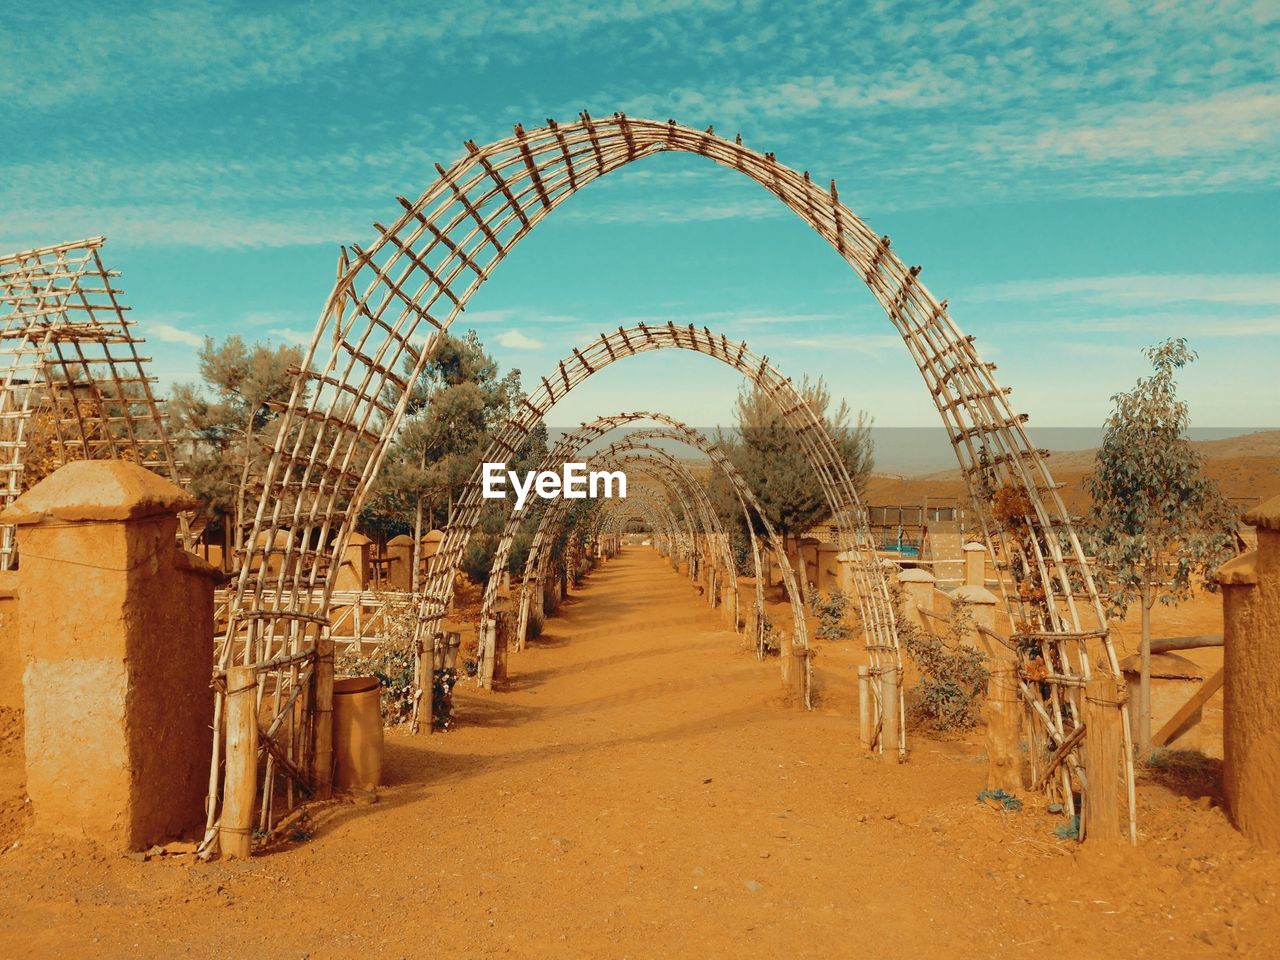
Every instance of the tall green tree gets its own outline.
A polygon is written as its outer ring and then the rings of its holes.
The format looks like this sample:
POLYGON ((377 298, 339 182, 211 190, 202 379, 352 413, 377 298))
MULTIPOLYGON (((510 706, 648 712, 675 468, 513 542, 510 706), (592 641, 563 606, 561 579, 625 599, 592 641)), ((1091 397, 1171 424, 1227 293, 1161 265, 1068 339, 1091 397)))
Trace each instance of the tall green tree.
POLYGON ((1202 460, 1187 440, 1188 406, 1177 397, 1176 373, 1197 357, 1183 338, 1173 338, 1145 349, 1154 374, 1139 379, 1131 391, 1116 394, 1092 475, 1086 478, 1086 487, 1093 500, 1085 533, 1105 588, 1111 615, 1123 618, 1134 602, 1141 608, 1141 667, 1138 739, 1143 754, 1150 750, 1152 736, 1150 675, 1152 610, 1157 603, 1175 604, 1191 595, 1197 575, 1206 583, 1213 570, 1234 553, 1236 524, 1235 514, 1211 478, 1204 474, 1202 460))
MULTIPOLYGON (((782 411, 764 390, 755 384, 740 389, 735 410, 737 425, 736 435, 718 434, 717 440, 753 491, 778 533, 797 542, 809 528, 831 517, 830 505, 796 431, 787 423, 782 411)), ((796 389, 815 414, 824 421, 860 497, 873 469, 873 447, 868 416, 860 412, 855 419, 846 401, 832 408, 830 392, 824 380, 804 378, 796 389)), ((712 482, 716 501, 724 518, 740 524, 742 516, 735 499, 721 479, 712 482)), ((801 592, 808 596, 808 576, 803 551, 799 549, 801 592)))
MULTIPOLYGON (((503 374, 494 358, 487 353, 474 330, 461 337, 445 336, 412 385, 406 416, 360 519, 365 530, 383 537, 411 531, 415 544, 415 580, 417 571, 416 552, 426 528, 439 516, 447 522, 459 495, 483 455, 492 432, 512 413, 523 394, 519 369, 503 374)), ((509 469, 525 469, 545 452, 545 429, 539 429, 528 439, 509 469)), ((476 537, 479 544, 488 550, 489 529, 499 523, 487 508, 476 537)), ((400 397, 388 397, 393 404, 400 397)))
POLYGON ((234 546, 232 530, 243 530, 246 490, 251 473, 267 456, 261 445, 273 442, 272 428, 279 414, 270 404, 288 401, 295 379, 289 368, 301 364, 302 350, 292 345, 248 344, 234 334, 219 344, 207 337, 198 354, 201 383, 176 385, 167 409, 191 483, 190 490, 202 502, 206 514, 227 532, 227 546, 234 546))

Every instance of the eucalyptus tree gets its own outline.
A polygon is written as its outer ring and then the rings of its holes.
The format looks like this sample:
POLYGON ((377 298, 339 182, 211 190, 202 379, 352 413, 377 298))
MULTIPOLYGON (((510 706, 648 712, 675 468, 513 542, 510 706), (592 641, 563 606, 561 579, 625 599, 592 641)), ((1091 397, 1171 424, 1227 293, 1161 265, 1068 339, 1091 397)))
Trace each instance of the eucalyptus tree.
POLYGON ((1203 468, 1202 459, 1188 440, 1189 410, 1177 394, 1176 374, 1197 357, 1183 338, 1172 338, 1144 350, 1153 367, 1153 375, 1139 379, 1132 390, 1115 394, 1092 474, 1085 479, 1092 502, 1086 534, 1113 616, 1123 618, 1133 603, 1141 608, 1141 669, 1137 740, 1144 754, 1151 749, 1151 613, 1157 603, 1176 604, 1192 595, 1198 578, 1211 588, 1210 573, 1234 552, 1237 525, 1233 510, 1203 468))

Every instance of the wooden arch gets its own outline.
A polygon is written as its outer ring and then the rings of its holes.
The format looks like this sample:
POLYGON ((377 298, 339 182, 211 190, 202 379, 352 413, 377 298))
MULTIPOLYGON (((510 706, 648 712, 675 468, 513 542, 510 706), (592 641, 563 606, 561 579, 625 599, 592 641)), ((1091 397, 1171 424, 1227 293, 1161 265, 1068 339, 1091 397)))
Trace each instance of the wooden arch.
MULTIPOLYGON (((1082 723, 1082 684, 1096 669, 1120 679, 1120 670, 1090 567, 1050 471, 988 364, 919 279, 920 267, 903 264, 889 244, 841 202, 833 180, 828 188, 741 143, 677 124, 616 115, 601 121, 583 113, 576 122, 529 130, 517 125, 513 136, 482 147, 468 140, 465 153, 415 200, 399 198, 403 212, 388 226, 374 223, 377 237, 369 247, 341 251, 336 285, 326 302, 284 411, 249 536, 219 658, 220 667, 285 662, 289 669, 266 670, 275 701, 293 703, 299 663, 315 664, 305 731, 288 719, 285 738, 272 743, 293 769, 304 770, 315 793, 327 797, 331 782, 332 647, 326 633, 328 594, 359 507, 385 457, 409 401, 409 388, 442 336, 497 265, 548 214, 589 182, 637 160, 666 150, 698 154, 757 182, 818 232, 844 259, 882 307, 915 362, 946 427, 965 477, 982 533, 1001 574, 997 579, 1023 657, 1044 663, 1046 697, 1024 686, 1024 696, 1045 700, 1048 746, 1067 747, 1082 723)), ((1087 790, 1082 763, 1062 763, 1054 791, 1072 811, 1075 792, 1087 790)), ((1125 778, 1129 789, 1131 835, 1135 836, 1129 720, 1122 708, 1121 768, 1095 774, 1125 778)), ((216 820, 221 748, 216 746, 210 785, 208 851, 216 820)))
MULTIPOLYGON (((632 440, 672 440, 695 449, 707 457, 728 481, 747 522, 747 528, 756 576, 755 622, 757 634, 755 641, 757 652, 761 651, 764 600, 761 554, 751 517, 758 517, 773 552, 778 559, 787 591, 792 603, 797 637, 805 635, 804 617, 795 576, 780 539, 749 486, 717 445, 683 422, 659 412, 632 412, 599 418, 558 440, 538 469, 553 469, 553 464, 574 460, 585 447, 614 431, 649 420, 662 424, 660 429, 638 429, 627 437, 632 440)), ((523 645, 529 616, 529 604, 535 601, 546 563, 541 557, 546 545, 536 532, 526 563, 518 600, 519 618, 515 639, 517 650, 523 645)), ((513 510, 501 535, 481 607, 482 636, 485 624, 492 622, 500 578, 494 575, 506 568, 522 516, 513 510)), ((546 510, 542 522, 547 521, 562 504, 553 502, 546 510)), ((731 576, 736 598, 736 575, 731 565, 731 576)))
MULTIPOLYGON (((891 593, 883 568, 875 556, 874 540, 856 490, 826 425, 812 410, 791 381, 764 357, 756 355, 744 344, 704 328, 682 327, 669 323, 664 326, 639 325, 602 335, 558 363, 556 375, 542 378, 509 419, 497 430, 480 462, 507 461, 556 404, 580 384, 613 363, 638 354, 656 350, 681 349, 705 355, 731 366, 767 394, 799 439, 839 531, 843 547, 857 558, 852 565, 865 642, 873 671, 888 665, 901 668, 891 593)), ((430 564, 423 596, 423 637, 435 636, 448 608, 456 575, 484 504, 481 466, 477 466, 458 499, 445 535, 430 564)), ((896 747, 905 755, 905 738, 896 747)))
MULTIPOLYGON (((748 521, 752 512, 760 518, 766 530, 766 536, 778 560, 791 607, 793 620, 793 644, 807 656, 809 645, 805 612, 795 576, 780 539, 756 500, 754 494, 730 462, 716 446, 684 424, 660 414, 647 413, 622 415, 602 420, 631 422, 641 418, 650 418, 671 424, 663 428, 639 430, 610 445, 597 456, 614 457, 636 451, 665 463, 674 460, 665 450, 653 444, 664 441, 676 441, 693 447, 704 453, 728 480, 748 521)), ((555 529, 563 523, 565 514, 563 500, 552 504, 544 511, 530 547, 519 595, 517 645, 523 642, 531 604, 537 596, 538 587, 545 579, 555 529)), ((752 532, 752 544, 756 565, 755 647, 759 656, 763 650, 764 603, 759 551, 752 532)), ((601 514, 622 509, 621 500, 603 503, 601 514)), ((807 666, 803 694, 807 707, 810 703, 807 666)), ((730 554, 725 560, 732 571, 733 559, 730 554)), ((736 576, 733 590, 736 597, 736 576)))

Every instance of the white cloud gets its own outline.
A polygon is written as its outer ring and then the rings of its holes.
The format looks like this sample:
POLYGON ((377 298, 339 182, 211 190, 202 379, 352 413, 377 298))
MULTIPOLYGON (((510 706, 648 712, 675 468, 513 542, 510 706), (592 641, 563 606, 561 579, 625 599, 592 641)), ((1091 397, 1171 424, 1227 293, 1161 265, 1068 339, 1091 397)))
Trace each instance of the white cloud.
POLYGON ((1241 306, 1280 306, 1280 273, 1250 274, 1145 274, 1055 278, 1016 281, 977 288, 972 295, 973 300, 999 301, 1070 297, 1085 303, 1096 304, 1159 305, 1181 303, 1230 304, 1241 306))
POLYGON ((1280 138, 1280 91, 1260 85, 1254 85, 1180 103, 1131 103, 1095 109, 1076 124, 1040 132, 1031 143, 1034 148, 1046 156, 1080 157, 1093 162, 1121 159, 1181 158, 1223 152, 1237 153, 1249 146, 1274 146, 1280 138))
POLYGON ((180 328, 167 323, 147 322, 139 326, 146 337, 170 343, 179 343, 198 348, 204 346, 204 337, 191 331, 180 328))
POLYGON ((498 335, 497 340, 501 345, 511 349, 524 350, 535 350, 543 348, 543 343, 526 335, 518 330, 512 329, 498 335))
POLYGON ((517 308, 497 308, 485 310, 467 310, 455 323, 455 327, 469 327, 488 324, 508 324, 514 322, 526 323, 531 325, 575 323, 581 319, 572 315, 517 308))

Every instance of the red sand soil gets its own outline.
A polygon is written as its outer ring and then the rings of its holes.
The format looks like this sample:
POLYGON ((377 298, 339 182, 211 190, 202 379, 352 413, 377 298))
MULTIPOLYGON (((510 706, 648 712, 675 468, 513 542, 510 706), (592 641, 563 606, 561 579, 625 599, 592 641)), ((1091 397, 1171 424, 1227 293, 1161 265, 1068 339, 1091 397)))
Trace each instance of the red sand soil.
POLYGON ((913 735, 911 762, 902 765, 859 753, 851 676, 857 644, 825 643, 816 660, 818 707, 810 713, 779 704, 778 661, 759 663, 683 580, 648 550, 633 546, 594 574, 529 650, 512 657, 510 686, 491 695, 459 687, 457 730, 425 738, 393 730, 387 738, 387 786, 375 806, 336 801, 313 810, 292 841, 249 861, 198 864, 189 856, 133 860, 27 834, 0 858, 0 956, 385 957, 419 956, 608 957, 1048 956, 1063 950, 1080 957, 1280 956, 1280 856, 1250 849, 1215 804, 1213 779, 1199 771, 1166 772, 1140 786, 1141 844, 1136 850, 1059 841, 1052 830, 1058 821, 1030 796, 1022 813, 1003 813, 974 801, 986 781, 979 737, 941 741, 913 735))

